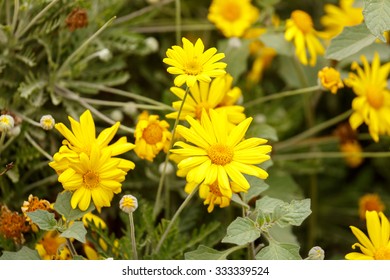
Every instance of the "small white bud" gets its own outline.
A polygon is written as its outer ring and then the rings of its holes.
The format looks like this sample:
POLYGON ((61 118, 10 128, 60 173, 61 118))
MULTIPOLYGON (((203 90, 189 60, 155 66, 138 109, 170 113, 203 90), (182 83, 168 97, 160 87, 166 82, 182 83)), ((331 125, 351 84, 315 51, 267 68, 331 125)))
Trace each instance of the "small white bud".
POLYGON ((148 48, 153 52, 154 52, 158 51, 159 47, 159 43, 156 38, 152 37, 149 37, 145 39, 145 43, 148 48))
POLYGON ((98 55, 99 59, 105 62, 109 61, 112 57, 112 54, 109 49, 105 48, 101 50, 98 53, 98 55))
POLYGON ((11 115, 5 114, 1 115, 0 116, 0 132, 7 132, 13 128, 14 126, 14 119, 11 115))
POLYGON ((110 113, 110 117, 115 121, 117 121, 121 122, 123 120, 124 116, 122 111, 120 110, 114 110, 110 113))
POLYGON ((20 134, 21 130, 21 129, 20 125, 16 125, 18 126, 15 126, 8 131, 7 134, 8 136, 13 137, 18 136, 20 134))
POLYGON ((165 166, 165 162, 164 162, 160 164, 158 169, 160 174, 163 174, 164 170, 164 167, 165 169, 166 176, 167 175, 172 174, 174 172, 174 168, 172 164, 169 162, 167 162, 167 166, 165 167, 163 166, 165 166))
POLYGON ((120 209, 126 213, 130 214, 131 213, 135 211, 138 207, 138 203, 137 198, 131 195, 124 195, 120 201, 119 204, 120 209))
POLYGON ((241 42, 240 38, 236 37, 230 37, 228 41, 228 45, 229 47, 234 49, 239 48, 242 46, 242 42, 241 42))
POLYGON ((262 123, 266 123, 267 119, 265 115, 263 114, 258 114, 254 116, 254 119, 255 123, 261 124, 262 123))
POLYGON ((135 103, 133 102, 128 102, 123 106, 124 112, 124 113, 132 117, 133 117, 138 114, 137 107, 135 103))
POLYGON ((308 254, 308 258, 305 259, 309 260, 324 260, 325 256, 324 250, 320 247, 318 246, 314 246, 316 247, 311 248, 308 254))
POLYGON ((43 115, 40 120, 40 126, 45 130, 50 130, 54 128, 55 122, 54 118, 50 115, 43 115))

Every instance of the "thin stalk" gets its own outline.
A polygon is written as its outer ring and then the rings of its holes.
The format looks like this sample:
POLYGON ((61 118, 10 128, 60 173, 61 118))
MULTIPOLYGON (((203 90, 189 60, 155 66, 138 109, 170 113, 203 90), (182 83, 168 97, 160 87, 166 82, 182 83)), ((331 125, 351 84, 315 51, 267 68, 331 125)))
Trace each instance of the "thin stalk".
POLYGON ((137 260, 138 258, 136 243, 135 234, 134 220, 133 216, 133 212, 130 212, 129 215, 130 232, 130 236, 132 247, 132 252, 133 260, 137 260))
POLYGON ((50 155, 40 147, 30 135, 26 132, 25 131, 25 136, 26 138, 34 148, 49 160, 52 161, 53 159, 51 155, 50 155))
POLYGON ((175 22, 176 30, 175 28, 176 39, 176 43, 179 45, 181 41, 181 0, 175 0, 175 22))
POLYGON ((263 96, 243 104, 244 107, 246 108, 259 104, 269 101, 273 100, 302 94, 311 93, 316 91, 320 89, 320 87, 318 86, 311 86, 313 87, 309 87, 301 89, 287 91, 276 93, 271 95, 263 96))
POLYGON ((124 23, 133 19, 141 16, 162 6, 172 3, 175 0, 165 0, 153 5, 148 6, 144 8, 138 10, 132 13, 125 16, 120 17, 115 21, 114 25, 116 25, 124 23))
POLYGON ((45 14, 50 8, 56 4, 59 0, 54 0, 51 2, 42 10, 31 20, 25 28, 21 29, 20 25, 16 31, 15 36, 16 39, 21 37, 45 14))
POLYGON ((345 119, 351 114, 352 110, 353 109, 351 109, 329 120, 312 127, 303 132, 284 141, 275 144, 274 147, 275 150, 282 150, 295 144, 300 141, 309 137, 319 132, 336 124, 345 119))
MULTIPOLYGON (((171 25, 166 24, 168 25, 158 25, 148 26, 130 27, 130 30, 137 33, 162 33, 175 32, 176 30, 176 25, 171 25)), ((181 31, 208 31, 215 30, 215 26, 209 23, 197 23, 193 24, 182 24, 181 27, 181 31)))
POLYGON ((145 102, 151 104, 158 106, 167 110, 171 110, 172 112, 172 107, 169 106, 164 103, 155 100, 138 94, 118 89, 109 87, 102 85, 79 81, 69 81, 67 84, 74 86, 80 86, 107 92, 118 95, 145 102))
POLYGON ((6 134, 6 132, 1 132, 0 139, 0 153, 4 148, 3 146, 6 134))
POLYGON ((70 253, 72 257, 73 258, 78 255, 75 249, 73 244, 68 237, 67 239, 66 237, 66 242, 67 246, 69 249, 70 253))
POLYGON ((14 33, 16 29, 16 26, 18 18, 19 11, 20 5, 19 0, 15 0, 14 3, 14 12, 12 20, 12 23, 11 32, 14 33))
POLYGON ((187 87, 180 107, 178 113, 177 117, 174 124, 172 131, 172 135, 168 150, 165 158, 163 170, 160 179, 157 192, 156 199, 154 206, 153 214, 156 217, 158 213, 158 203, 160 202, 162 190, 164 185, 164 182, 166 174, 166 168, 167 166, 169 161, 170 151, 173 146, 173 144, 175 140, 175 135, 177 126, 179 122, 181 113, 187 97, 189 93, 189 87, 187 87))
MULTIPOLYGON (((96 99, 86 98, 80 98, 90 104, 99 105, 110 107, 122 107, 127 104, 125 103, 127 102, 117 101, 112 101, 96 99)), ((162 110, 166 111, 166 108, 162 108, 161 106, 144 104, 140 104, 134 103, 134 107, 141 109, 150 110, 156 110, 154 111, 162 110)), ((171 112, 172 111, 175 109, 171 108, 171 112)))
POLYGON ((180 206, 175 213, 173 217, 170 221, 162 236, 157 245, 155 252, 157 254, 160 250, 162 245, 169 233, 171 229, 175 223, 180 214, 183 210, 188 204, 191 199, 198 190, 201 183, 199 184, 198 184, 186 198, 180 206))
POLYGON ((390 152, 308 152, 307 153, 303 153, 281 154, 276 154, 272 156, 273 160, 278 161, 296 160, 315 159, 323 159, 342 158, 352 156, 358 156, 364 158, 385 158, 390 157, 390 152))
POLYGON ((57 72, 57 77, 60 77, 67 68, 72 61, 74 59, 79 55, 80 55, 87 45, 88 45, 102 32, 114 21, 116 17, 114 16, 109 20, 99 29, 91 36, 85 41, 70 55, 67 58, 61 66, 57 72))

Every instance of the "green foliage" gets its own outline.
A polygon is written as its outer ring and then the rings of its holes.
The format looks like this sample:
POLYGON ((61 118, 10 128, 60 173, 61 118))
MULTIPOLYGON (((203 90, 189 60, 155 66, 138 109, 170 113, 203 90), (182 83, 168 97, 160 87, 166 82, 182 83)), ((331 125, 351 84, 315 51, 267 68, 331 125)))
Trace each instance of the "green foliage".
POLYGON ((257 261, 258 260, 298 260, 302 259, 299 254, 299 249, 301 248, 297 245, 293 244, 287 244, 279 243, 272 241, 274 242, 270 242, 270 245, 261 250, 256 256, 257 261))
POLYGON ((365 4, 363 12, 365 23, 368 28, 374 36, 378 38, 384 42, 387 42, 383 34, 383 33, 390 30, 390 5, 389 1, 383 0, 365 0, 364 2, 365 4))
POLYGON ((49 231, 57 229, 57 222, 54 216, 54 213, 51 213, 45 210, 41 210, 39 209, 35 211, 27 213, 27 216, 42 230, 49 231))
POLYGON ((23 246, 20 250, 16 252, 4 251, 2 255, 0 256, 0 260, 39 260, 41 259, 37 251, 29 248, 25 246, 23 246))
POLYGON ((227 229, 227 233, 226 237, 221 241, 227 243, 232 243, 238 245, 243 245, 252 242, 260 237, 260 233, 255 222, 249 218, 246 217, 244 218, 239 217, 231 223, 227 229))
POLYGON ((62 232, 60 236, 62 237, 69 238, 73 238, 83 243, 87 242, 85 237, 87 233, 87 231, 84 226, 82 221, 74 221, 66 230, 62 232))
POLYGON ((82 218, 85 214, 90 212, 94 210, 95 206, 91 203, 86 211, 82 211, 78 208, 73 209, 70 203, 72 195, 72 193, 68 191, 64 191, 64 192, 58 194, 56 201, 54 205, 54 209, 60 214, 63 216, 66 221, 73 221, 82 218))

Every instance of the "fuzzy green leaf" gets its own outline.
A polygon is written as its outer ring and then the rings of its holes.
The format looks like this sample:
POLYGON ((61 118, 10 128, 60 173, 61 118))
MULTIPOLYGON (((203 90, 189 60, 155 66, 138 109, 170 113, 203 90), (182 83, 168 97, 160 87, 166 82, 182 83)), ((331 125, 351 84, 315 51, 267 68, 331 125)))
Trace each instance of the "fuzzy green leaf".
POLYGON ((66 191, 59 194, 58 195, 56 201, 54 205, 54 209, 60 214, 64 216, 64 218, 68 221, 70 221, 78 219, 82 217, 87 213, 92 212, 95 208, 92 202, 86 211, 81 211, 79 208, 73 209, 70 203, 71 198, 73 193, 66 191))
POLYGON ((390 1, 386 0, 365 0, 365 6, 363 11, 364 21, 366 25, 372 34, 384 42, 387 42, 383 34, 386 31, 390 30, 390 1))
POLYGON ((228 255, 237 250, 243 248, 242 246, 235 246, 223 251, 219 251, 208 247, 203 245, 200 245, 196 250, 189 252, 185 253, 184 256, 185 256, 185 260, 226 260, 228 255))
POLYGON ((16 252, 4 251, 1 257, 0 256, 0 260, 41 260, 41 259, 37 251, 29 248, 25 246, 23 246, 20 250, 16 252))
POLYGON ((264 248, 256 255, 256 259, 259 260, 300 260, 302 259, 300 255, 299 256, 299 251, 300 247, 298 245, 292 244, 279 244, 275 242, 271 242, 270 245, 264 248))
POLYGON ((257 197, 269 188, 268 184, 265 183, 264 180, 260 179, 256 177, 247 175, 248 176, 245 176, 248 181, 250 185, 248 192, 243 194, 243 198, 244 202, 248 203, 251 200, 257 197))
POLYGON ((51 213, 45 210, 38 209, 33 212, 28 212, 27 215, 41 230, 47 230, 45 231, 55 230, 57 227, 57 222, 54 216, 54 213, 51 213))
POLYGON ((231 243, 239 245, 243 245, 251 242, 255 240, 260 237, 261 231, 257 228, 255 223, 251 219, 239 217, 229 225, 227 229, 227 235, 223 238, 222 242, 227 243, 231 243))
POLYGON ((84 226, 82 221, 74 221, 68 229, 63 232, 60 236, 62 237, 69 238, 74 238, 79 241, 83 243, 87 242, 86 241, 86 237, 87 231, 84 226))
POLYGON ((361 24, 355 26, 345 27, 341 34, 336 37, 332 40, 330 45, 327 50, 326 55, 327 59, 341 60, 357 52, 367 46, 373 43, 377 38, 372 34, 365 24, 361 24))
POLYGON ((265 45, 274 49, 279 55, 283 55, 288 56, 290 57, 294 55, 294 51, 293 44, 290 42, 285 40, 284 35, 285 34, 281 32, 279 33, 266 33, 261 35, 260 39, 265 45))
POLYGON ((225 54, 225 58, 224 58, 223 62, 227 63, 227 68, 226 70, 234 79, 235 82, 243 72, 247 70, 247 59, 249 55, 249 40, 242 40, 236 38, 232 39, 222 40, 218 45, 218 50, 222 50, 225 54), (234 40, 237 40, 237 44, 236 46, 234 40))

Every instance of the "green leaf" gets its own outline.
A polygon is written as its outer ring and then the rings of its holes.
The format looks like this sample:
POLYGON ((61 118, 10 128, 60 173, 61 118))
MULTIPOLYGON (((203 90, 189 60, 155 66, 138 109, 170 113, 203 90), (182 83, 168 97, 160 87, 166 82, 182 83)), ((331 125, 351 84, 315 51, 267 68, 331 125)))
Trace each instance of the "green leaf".
POLYGON ((273 141, 278 141, 278 138, 277 133, 275 128, 265 123, 252 123, 251 127, 249 128, 247 133, 248 137, 258 137, 273 141))
POLYGON ((41 259, 37 251, 29 248, 25 246, 23 246, 20 250, 16 252, 4 251, 1 257, 0 256, 0 260, 41 260, 41 259))
POLYGON ((306 199, 302 200, 293 200, 290 204, 286 204, 281 207, 280 212, 282 216, 278 222, 279 226, 288 226, 286 225, 300 226, 305 219, 312 213, 311 208, 310 210, 311 200, 309 199, 306 199))
POLYGON ((221 40, 218 44, 218 50, 225 52, 225 57, 223 62, 227 63, 227 67, 226 71, 234 78, 234 81, 237 81, 239 77, 243 72, 247 70, 247 59, 249 56, 249 46, 250 40, 243 40, 235 38, 231 39, 221 40), (237 39, 237 42, 233 41, 237 39))
POLYGON ((27 215, 41 230, 47 230, 45 231, 55 230, 57 227, 57 221, 56 221, 54 213, 51 213, 45 210, 38 209, 33 212, 28 212, 27 215))
POLYGON ((243 245, 251 242, 255 240, 261 236, 261 232, 256 226, 255 222, 250 219, 246 217, 245 218, 239 217, 231 223, 227 229, 227 235, 223 238, 222 242, 227 243, 231 243, 239 245, 243 245))
POLYGON ((390 30, 390 1, 386 0, 364 0, 365 4, 363 12, 364 20, 366 25, 372 34, 384 42, 387 42, 383 34, 386 31, 390 30))
POLYGON ((349 27, 345 27, 341 34, 336 37, 331 41, 330 45, 327 50, 326 55, 327 59, 341 60, 357 52, 367 46, 371 44, 376 40, 375 36, 371 34, 370 29, 369 31, 367 27, 364 23, 359 25, 349 27))
POLYGON ((236 246, 223 251, 219 251, 208 247, 203 245, 200 245, 196 250, 189 252, 188 252, 184 254, 185 260, 226 260, 228 255, 237 250, 243 248, 242 246, 236 246))
POLYGON ((250 187, 247 193, 243 193, 243 198, 244 202, 249 203, 249 201, 257 197, 269 188, 268 184, 265 183, 264 180, 258 178, 253 176, 247 175, 245 176, 250 186, 250 187))
POLYGON ((273 198, 266 196, 256 201, 256 205, 255 209, 264 213, 273 213, 277 207, 281 207, 284 203, 282 200, 273 198))
POLYGON ((60 214, 68 221, 76 220, 77 219, 82 218, 85 214, 90 212, 94 210, 95 208, 92 202, 86 211, 81 211, 79 208, 73 209, 70 203, 71 198, 73 193, 66 191, 59 194, 58 195, 56 201, 54 205, 54 209, 60 214))
POLYGON ((87 242, 86 241, 86 237, 87 231, 84 226, 82 221, 74 221, 68 229, 63 232, 60 236, 62 237, 69 238, 74 238, 79 241, 83 243, 87 242))
POLYGON ((294 55, 294 51, 293 44, 285 39, 284 37, 284 33, 266 33, 261 35, 260 40, 267 46, 272 48, 276 50, 276 51, 279 55, 283 55, 291 57, 294 55))
POLYGON ((279 244, 275 242, 271 242, 268 246, 264 248, 256 255, 256 259, 259 260, 300 260, 302 259, 300 255, 299 256, 299 251, 300 247, 298 245, 292 244, 279 244))

